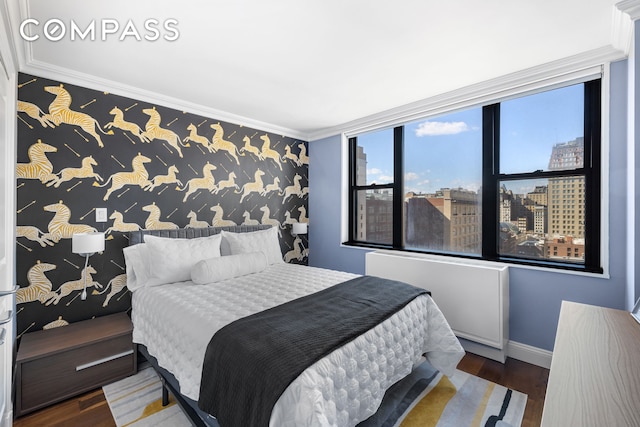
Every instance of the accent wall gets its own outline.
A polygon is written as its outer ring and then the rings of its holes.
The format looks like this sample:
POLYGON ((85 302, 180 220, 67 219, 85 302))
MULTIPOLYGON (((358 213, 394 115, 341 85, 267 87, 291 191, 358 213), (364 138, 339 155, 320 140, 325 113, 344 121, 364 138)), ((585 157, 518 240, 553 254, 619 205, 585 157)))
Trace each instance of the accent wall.
POLYGON ((17 335, 130 309, 131 294, 126 288, 125 266, 122 249, 128 244, 127 232, 131 230, 252 224, 271 224, 278 227, 283 258, 288 262, 306 263, 308 250, 305 236, 291 236, 291 223, 307 222, 308 178, 307 142, 137 100, 21 73, 18 78, 17 153, 17 205, 16 274, 20 288, 17 293, 17 335), (105 250, 90 257, 88 267, 84 269, 84 258, 72 252, 71 239, 73 233, 105 231, 105 250), (96 211, 106 207, 106 222, 97 222, 96 211), (83 301, 80 296, 86 276, 89 296, 83 301))

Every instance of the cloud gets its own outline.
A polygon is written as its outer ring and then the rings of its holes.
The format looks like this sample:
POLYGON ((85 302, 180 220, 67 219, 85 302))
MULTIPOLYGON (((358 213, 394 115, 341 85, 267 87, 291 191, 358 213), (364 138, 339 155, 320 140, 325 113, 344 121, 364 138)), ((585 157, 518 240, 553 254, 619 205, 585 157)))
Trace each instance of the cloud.
POLYGON ((383 171, 377 168, 370 168, 372 169, 367 169, 367 175, 375 175, 383 173, 381 172, 383 171))
POLYGON ((407 181, 413 181, 418 179, 419 177, 420 176, 416 173, 412 172, 407 172, 409 173, 406 173, 404 178, 406 182, 407 181))
POLYGON ((427 121, 419 124, 415 132, 417 137, 426 136, 452 135, 468 131, 472 129, 464 122, 449 122, 431 121, 427 121))

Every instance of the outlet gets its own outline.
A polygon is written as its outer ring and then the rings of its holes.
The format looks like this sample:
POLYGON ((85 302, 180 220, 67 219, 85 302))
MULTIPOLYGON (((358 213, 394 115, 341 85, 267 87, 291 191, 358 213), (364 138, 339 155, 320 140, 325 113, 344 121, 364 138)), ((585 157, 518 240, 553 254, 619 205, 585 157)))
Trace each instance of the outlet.
POLYGON ((95 212, 96 214, 96 222, 107 222, 107 208, 96 208, 95 212))

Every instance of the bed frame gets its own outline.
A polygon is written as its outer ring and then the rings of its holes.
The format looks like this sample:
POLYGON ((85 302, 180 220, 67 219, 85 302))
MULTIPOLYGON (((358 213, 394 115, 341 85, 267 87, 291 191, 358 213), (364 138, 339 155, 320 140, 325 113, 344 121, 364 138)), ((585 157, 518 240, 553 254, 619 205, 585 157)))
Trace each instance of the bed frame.
MULTIPOLYGON (((162 385, 162 405, 165 406, 169 403, 169 392, 173 395, 183 411, 194 425, 198 427, 220 427, 215 417, 199 409, 197 402, 181 394, 179 384, 176 378, 168 371, 160 366, 157 360, 153 356, 149 354, 145 345, 138 344, 138 350, 151 365, 161 379, 162 385)), ((133 245, 143 243, 145 235, 173 238, 184 238, 189 239, 201 237, 206 237, 217 234, 224 230, 225 231, 240 233, 241 232, 252 232, 271 228, 271 225, 260 225, 242 226, 209 227, 203 228, 188 228, 164 230, 153 230, 145 229, 129 232, 129 245, 133 245)))
MULTIPOLYGON (((162 405, 166 406, 169 402, 169 392, 173 395, 183 411, 195 427, 220 427, 215 417, 201 410, 198 406, 197 402, 181 394, 178 380, 168 371, 160 366, 156 358, 149 354, 146 346, 138 343, 137 348, 141 355, 148 361, 159 376, 162 384, 162 405)), ((143 243, 144 235, 149 235, 173 238, 192 238, 205 237, 218 234, 222 231, 237 232, 249 232, 270 229, 270 225, 241 226, 234 226, 178 229, 166 230, 141 230, 129 232, 129 245, 143 243)), ((383 425, 387 414, 381 417, 381 410, 387 400, 385 397, 378 412, 369 419, 364 421, 359 425, 368 426, 376 426, 383 425)), ((410 378, 406 377, 390 387, 385 396, 393 390, 406 388, 410 378)), ((223 254, 225 250, 223 246, 221 250, 223 254)))
POLYGON ((157 230, 145 229, 129 232, 129 245, 139 244, 144 242, 143 237, 145 235, 173 238, 184 238, 189 239, 201 237, 206 237, 218 234, 222 231, 226 231, 239 233, 244 232, 250 232, 269 229, 273 226, 269 225, 241 225, 239 226, 209 227, 199 228, 185 228, 177 229, 157 230))

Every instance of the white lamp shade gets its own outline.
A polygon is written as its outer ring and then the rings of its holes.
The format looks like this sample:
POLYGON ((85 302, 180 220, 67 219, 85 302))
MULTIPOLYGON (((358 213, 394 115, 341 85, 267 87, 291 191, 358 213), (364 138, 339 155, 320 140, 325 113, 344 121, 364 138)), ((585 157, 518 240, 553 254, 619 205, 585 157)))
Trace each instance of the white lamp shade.
POLYGON ((91 254, 103 251, 105 247, 105 240, 104 233, 100 232, 92 232, 88 233, 81 233, 73 234, 72 239, 72 252, 78 254, 91 254))
POLYGON ((302 235, 307 234, 308 228, 308 224, 303 222, 304 223, 297 222, 292 224, 292 234, 297 235, 302 235))

